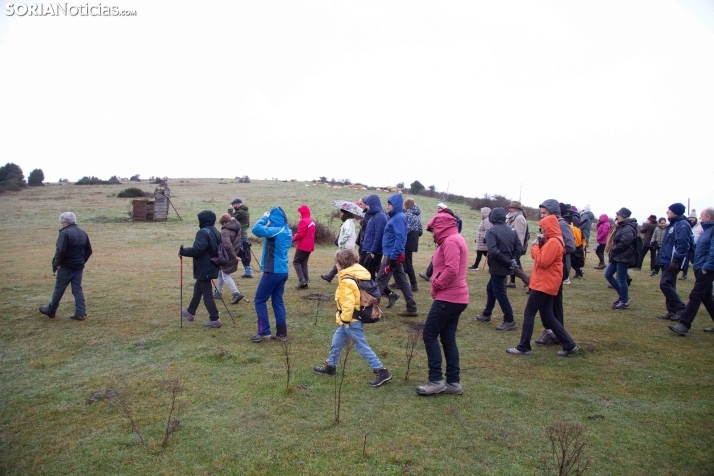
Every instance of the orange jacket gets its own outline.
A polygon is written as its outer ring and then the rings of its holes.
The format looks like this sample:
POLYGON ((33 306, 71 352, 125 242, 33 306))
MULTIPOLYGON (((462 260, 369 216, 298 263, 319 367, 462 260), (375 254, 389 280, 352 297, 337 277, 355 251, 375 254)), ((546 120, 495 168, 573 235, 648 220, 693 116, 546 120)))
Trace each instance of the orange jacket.
POLYGON ((531 255, 535 262, 533 267, 529 285, 530 289, 539 291, 553 296, 557 295, 559 289, 563 280, 563 256, 565 251, 562 236, 557 218, 553 215, 549 215, 541 220, 538 225, 543 229, 546 239, 545 243, 542 247, 535 243, 531 248, 531 255))

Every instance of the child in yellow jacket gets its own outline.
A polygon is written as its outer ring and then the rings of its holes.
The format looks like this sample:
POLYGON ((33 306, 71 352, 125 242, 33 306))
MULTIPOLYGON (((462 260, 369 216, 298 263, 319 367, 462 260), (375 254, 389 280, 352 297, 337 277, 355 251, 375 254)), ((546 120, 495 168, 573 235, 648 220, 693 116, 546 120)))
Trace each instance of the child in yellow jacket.
POLYGON ((363 324, 356 316, 354 311, 360 309, 360 291, 356 280, 371 280, 371 275, 369 271, 358 264, 359 258, 354 249, 340 249, 335 256, 335 261, 338 272, 339 285, 334 295, 337 307, 336 320, 339 327, 333 336, 329 357, 323 366, 315 366, 314 371, 321 374, 335 375, 341 352, 348 341, 352 340, 355 349, 368 363, 377 376, 368 382, 372 386, 379 386, 392 379, 392 375, 387 370, 365 340, 363 324))

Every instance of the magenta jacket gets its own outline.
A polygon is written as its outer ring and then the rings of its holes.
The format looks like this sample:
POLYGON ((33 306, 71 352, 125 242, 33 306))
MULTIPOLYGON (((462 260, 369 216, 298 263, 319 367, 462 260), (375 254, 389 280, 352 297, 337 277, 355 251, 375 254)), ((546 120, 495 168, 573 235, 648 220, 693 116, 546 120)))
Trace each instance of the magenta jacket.
POLYGON ((605 214, 601 214, 597 226, 597 244, 606 244, 608 236, 610 229, 609 217, 605 214))
POLYGON ((427 229, 433 231, 434 239, 438 245, 432 259, 433 267, 433 275, 430 293, 433 299, 458 304, 469 304, 469 293, 466 281, 467 268, 469 263, 468 249, 464 238, 458 233, 456 219, 452 215, 445 213, 439 213, 427 224, 427 229))
POLYGON ((310 253, 314 251, 314 247, 316 226, 311 217, 310 208, 303 204, 298 210, 302 217, 299 223, 297 231, 292 237, 292 241, 297 243, 297 250, 305 251, 310 253))

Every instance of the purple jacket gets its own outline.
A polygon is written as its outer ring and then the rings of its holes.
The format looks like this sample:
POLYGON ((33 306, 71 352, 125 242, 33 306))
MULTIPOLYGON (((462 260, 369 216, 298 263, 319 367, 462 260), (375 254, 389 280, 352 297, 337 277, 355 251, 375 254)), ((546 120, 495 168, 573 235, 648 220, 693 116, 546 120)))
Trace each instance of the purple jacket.
POLYGON ((605 214, 601 214, 597 226, 597 244, 606 244, 608 236, 610 229, 609 217, 605 214))

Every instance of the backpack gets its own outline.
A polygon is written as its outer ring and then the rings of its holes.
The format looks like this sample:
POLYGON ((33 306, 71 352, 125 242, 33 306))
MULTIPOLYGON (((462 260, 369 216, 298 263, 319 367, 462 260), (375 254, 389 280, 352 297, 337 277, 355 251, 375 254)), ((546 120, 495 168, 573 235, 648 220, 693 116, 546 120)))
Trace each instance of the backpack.
MULTIPOLYGON (((228 265, 231 261, 229 256, 226 250, 221 241, 218 241, 218 244, 216 248, 216 255, 210 258, 213 263, 217 266, 222 267, 228 265)), ((204 231, 209 234, 209 242, 213 242, 210 237, 214 236, 207 228, 203 228, 204 231)))
POLYGON ((522 251, 521 255, 523 256, 526 254, 531 237, 530 232, 528 228, 528 226, 526 226, 526 230, 523 244, 522 245, 522 251))
POLYGON ((643 240, 641 235, 638 235, 634 241, 633 239, 632 246, 634 255, 636 260, 638 260, 643 248, 643 240))
POLYGON ((585 248, 586 244, 582 237, 581 231, 576 227, 572 223, 570 227, 573 233, 575 245, 575 250, 571 256, 571 263, 572 267, 578 268, 582 268, 585 264, 585 248))
POLYGON ((457 215, 454 215, 455 219, 456 219, 457 229, 458 233, 461 233, 462 229, 462 222, 461 218, 457 215))
POLYGON ((377 323, 381 318, 383 313, 379 305, 381 294, 379 287, 374 280, 360 280, 350 275, 346 275, 341 279, 350 279, 355 281, 360 291, 360 305, 359 309, 355 308, 354 316, 364 324, 377 323))

